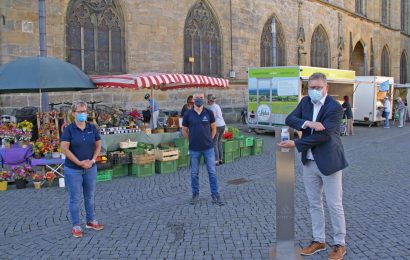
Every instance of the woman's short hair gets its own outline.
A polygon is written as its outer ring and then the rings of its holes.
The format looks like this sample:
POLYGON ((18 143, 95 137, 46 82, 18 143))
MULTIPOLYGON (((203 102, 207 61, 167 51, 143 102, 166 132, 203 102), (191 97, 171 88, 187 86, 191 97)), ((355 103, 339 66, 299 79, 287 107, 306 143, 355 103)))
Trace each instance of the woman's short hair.
POLYGON ((74 102, 71 108, 72 112, 78 111, 77 110, 78 108, 83 107, 87 107, 87 103, 83 101, 77 101, 75 102, 74 102))

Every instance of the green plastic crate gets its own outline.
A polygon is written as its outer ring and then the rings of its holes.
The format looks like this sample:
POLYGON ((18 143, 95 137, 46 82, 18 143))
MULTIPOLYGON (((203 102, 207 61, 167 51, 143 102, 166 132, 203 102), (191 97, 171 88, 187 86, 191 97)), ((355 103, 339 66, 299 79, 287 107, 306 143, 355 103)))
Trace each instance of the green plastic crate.
POLYGON ((237 159, 240 158, 240 149, 239 148, 237 149, 232 152, 233 154, 233 159, 237 159))
POLYGON ((162 174, 169 173, 173 173, 177 171, 177 160, 173 160, 171 161, 155 161, 155 172, 158 173, 162 174))
POLYGON ((251 148, 249 147, 242 147, 244 148, 240 148, 240 157, 249 156, 251 153, 251 148))
POLYGON ((239 147, 245 147, 246 145, 246 138, 243 136, 239 136, 235 139, 238 141, 239 145, 239 147))
POLYGON ((113 178, 118 177, 128 176, 129 174, 129 168, 128 164, 124 165, 114 165, 112 170, 113 172, 113 178))
POLYGON ((155 175, 155 164, 153 163, 149 164, 146 164, 142 165, 132 164, 131 169, 131 173, 137 177, 144 177, 151 176, 155 175))
POLYGON ((143 142, 138 142, 137 145, 138 148, 146 149, 146 146, 147 144, 143 142))
POLYGON ((179 150, 179 154, 180 158, 182 155, 182 157, 184 156, 188 156, 188 149, 189 151, 188 147, 175 147, 179 150))
POLYGON ((233 152, 236 148, 236 143, 232 140, 228 141, 230 140, 223 140, 222 143, 223 151, 226 152, 233 152))
POLYGON ((131 149, 124 149, 124 152, 129 152, 133 154, 131 155, 139 155, 144 154, 144 149, 139 147, 131 149))
POLYGON ((245 140, 245 145, 246 147, 250 147, 253 146, 254 140, 254 138, 252 137, 246 137, 245 140))
POLYGON ((224 153, 223 158, 223 162, 226 163, 232 163, 234 160, 234 153, 232 152, 227 152, 229 153, 224 153))
POLYGON ((105 169, 107 170, 98 171, 96 178, 96 181, 99 182, 107 181, 112 180, 112 177, 113 173, 112 169, 105 169))
POLYGON ((188 147, 188 140, 185 138, 176 138, 178 139, 174 139, 174 143, 176 147, 188 147))
POLYGON ((251 155, 258 155, 262 154, 263 150, 262 151, 262 147, 258 147, 254 146, 255 147, 252 147, 251 151, 251 155))
POLYGON ((254 138, 254 146, 257 147, 262 147, 263 145, 263 139, 261 138, 254 138))
POLYGON ((190 159, 188 155, 184 155, 186 156, 180 156, 178 160, 177 161, 177 165, 178 169, 180 167, 185 167, 189 166, 190 160, 188 159, 190 159))

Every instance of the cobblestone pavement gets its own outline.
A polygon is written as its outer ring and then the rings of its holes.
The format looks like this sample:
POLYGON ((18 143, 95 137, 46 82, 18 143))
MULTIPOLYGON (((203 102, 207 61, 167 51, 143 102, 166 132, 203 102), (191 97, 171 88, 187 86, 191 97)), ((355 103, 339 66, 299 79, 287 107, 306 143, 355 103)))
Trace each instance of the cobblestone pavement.
MULTIPOLYGON (((217 167, 221 195, 227 204, 221 207, 211 204, 208 179, 203 166, 201 170, 200 182, 200 203, 194 206, 189 205, 190 191, 190 176, 188 168, 181 168, 177 173, 158 175, 146 178, 122 177, 109 182, 98 183, 96 198, 96 214, 100 222, 106 225, 105 230, 98 232, 86 230, 83 239, 73 239, 67 211, 67 194, 65 189, 53 187, 36 190, 32 188, 17 191, 12 187, 6 192, 0 193, 1 206, 0 217, 0 259, 223 259, 268 259, 270 248, 275 244, 275 179, 274 136, 267 134, 261 136, 265 141, 263 155, 241 158, 233 163, 217 167), (240 185, 227 184, 227 180, 245 178, 249 181, 240 185)), ((388 129, 361 127, 355 127, 356 135, 342 138, 350 165, 344 172, 344 202, 347 221, 347 234, 348 252, 345 259, 410 259, 410 210, 409 205, 410 191, 409 168, 410 126, 401 129, 395 128, 388 129)), ((301 175, 301 164, 297 157, 296 170, 296 244, 307 245, 311 239, 310 220, 301 175)), ((305 259, 326 259, 326 251, 305 259)), ((329 244, 331 231, 328 227, 328 240, 329 244)), ((327 227, 331 226, 327 218, 327 227)))

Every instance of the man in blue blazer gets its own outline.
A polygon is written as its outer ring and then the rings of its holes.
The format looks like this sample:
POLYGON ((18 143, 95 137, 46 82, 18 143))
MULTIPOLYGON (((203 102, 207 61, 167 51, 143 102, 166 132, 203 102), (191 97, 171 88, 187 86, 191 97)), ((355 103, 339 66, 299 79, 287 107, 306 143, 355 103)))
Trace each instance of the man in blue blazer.
POLYGON ((294 129, 302 131, 302 137, 294 141, 292 140, 283 141, 278 144, 280 147, 289 148, 296 147, 297 150, 302 153, 303 173, 304 184, 309 203, 309 208, 312 221, 312 226, 313 240, 310 245, 302 249, 301 255, 312 255, 318 252, 326 249, 325 238, 325 221, 323 205, 323 191, 325 192, 327 204, 329 208, 334 234, 333 238, 334 242, 333 250, 328 255, 329 259, 342 259, 346 252, 345 242, 346 228, 342 199, 343 195, 342 182, 342 170, 348 166, 348 164, 345 158, 343 146, 340 137, 340 125, 343 113, 342 106, 327 93, 329 88, 325 75, 321 73, 315 73, 310 76, 308 83, 308 95, 301 100, 296 108, 286 119, 286 124, 294 129))

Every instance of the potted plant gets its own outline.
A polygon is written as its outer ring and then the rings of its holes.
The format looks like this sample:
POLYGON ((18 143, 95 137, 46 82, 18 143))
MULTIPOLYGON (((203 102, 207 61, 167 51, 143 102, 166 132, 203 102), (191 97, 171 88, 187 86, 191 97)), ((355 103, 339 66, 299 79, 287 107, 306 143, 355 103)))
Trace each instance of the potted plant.
POLYGON ((9 181, 11 176, 10 176, 9 172, 8 172, 4 170, 3 170, 0 175, 0 191, 5 191, 7 190, 8 182, 9 181))
POLYGON ((41 172, 33 172, 31 176, 33 181, 34 187, 36 189, 40 189, 43 181, 44 181, 44 177, 45 178, 43 173, 41 172))
POLYGON ((47 173, 46 171, 45 178, 48 182, 49 186, 51 186, 53 182, 56 177, 55 173, 51 171, 48 171, 47 173))
POLYGON ((21 189, 26 188, 26 180, 31 174, 32 170, 30 166, 30 165, 27 164, 25 165, 11 166, 11 170, 12 176, 15 182, 16 186, 17 189, 21 189))

